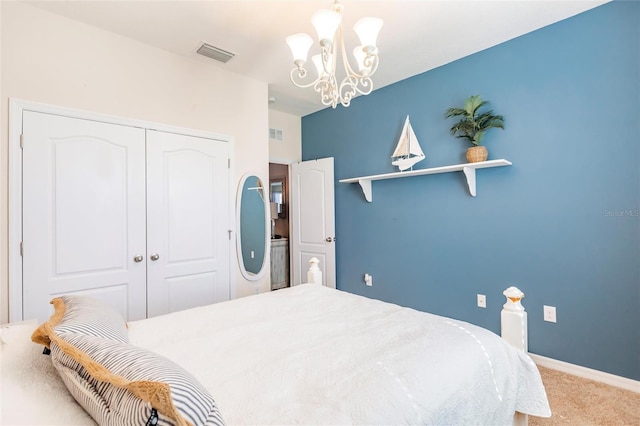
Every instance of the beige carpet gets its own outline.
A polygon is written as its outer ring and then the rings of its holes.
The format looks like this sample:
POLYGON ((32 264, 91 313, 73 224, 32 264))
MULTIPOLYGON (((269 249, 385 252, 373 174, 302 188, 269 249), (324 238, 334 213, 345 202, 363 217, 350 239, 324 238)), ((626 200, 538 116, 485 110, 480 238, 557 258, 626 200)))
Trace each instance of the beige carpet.
POLYGON ((539 367, 540 372, 545 386, 552 413, 552 418, 542 418, 529 416, 529 425, 534 426, 576 425, 583 426, 593 426, 608 425, 617 426, 625 425, 640 426, 640 394, 612 386, 564 373, 551 369, 539 367))

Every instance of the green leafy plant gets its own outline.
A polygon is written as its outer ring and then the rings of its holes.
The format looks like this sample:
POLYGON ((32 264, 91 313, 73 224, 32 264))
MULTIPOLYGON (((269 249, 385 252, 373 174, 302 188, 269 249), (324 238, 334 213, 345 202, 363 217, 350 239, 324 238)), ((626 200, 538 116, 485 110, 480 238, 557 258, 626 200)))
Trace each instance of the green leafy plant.
POLYGON ((504 130, 504 117, 501 115, 495 115, 492 109, 481 113, 478 110, 490 103, 481 99, 480 95, 473 95, 465 100, 464 108, 449 108, 446 112, 446 118, 461 117, 459 121, 451 127, 450 132, 452 136, 466 139, 475 146, 481 145, 482 140, 486 131, 491 128, 500 128, 504 130))

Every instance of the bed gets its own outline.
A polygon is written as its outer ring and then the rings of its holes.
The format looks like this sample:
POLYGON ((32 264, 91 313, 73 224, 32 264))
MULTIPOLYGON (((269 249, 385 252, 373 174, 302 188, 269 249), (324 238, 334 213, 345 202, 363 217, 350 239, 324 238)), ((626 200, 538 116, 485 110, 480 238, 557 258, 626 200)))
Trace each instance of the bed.
MULTIPOLYGON (((515 412, 547 417, 551 414, 538 369, 525 352, 518 350, 490 331, 471 324, 312 284, 304 284, 295 287, 187 310, 126 324, 127 344, 156 355, 185 369, 213 398, 220 417, 227 424, 457 424, 512 424, 515 412)), ((42 348, 29 340, 37 324, 27 323, 3 327, 1 351, 0 424, 95 424, 66 389, 49 356, 41 355, 42 348)))

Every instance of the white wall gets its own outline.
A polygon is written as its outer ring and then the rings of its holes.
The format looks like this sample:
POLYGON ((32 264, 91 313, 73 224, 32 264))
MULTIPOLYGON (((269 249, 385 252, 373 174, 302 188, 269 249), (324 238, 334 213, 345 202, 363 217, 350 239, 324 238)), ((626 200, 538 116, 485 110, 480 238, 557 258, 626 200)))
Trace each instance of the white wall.
POLYGON ((269 140, 269 161, 274 163, 287 164, 301 162, 301 118, 293 115, 271 109, 269 112, 269 127, 272 128, 282 129, 284 136, 283 141, 279 141, 269 140))
MULTIPOLYGON (((1 114, 0 157, 0 292, 0 322, 8 321, 8 255, 7 251, 8 203, 7 185, 8 175, 8 98, 14 98, 217 133, 233 136, 235 143, 234 188, 244 173, 251 172, 268 182, 268 118, 267 83, 246 78, 201 61, 173 54, 112 33, 49 13, 20 2, 0 2, 1 33, 0 92, 1 114)), ((247 282, 240 274, 234 249, 232 272, 236 275, 237 295, 242 296, 269 289, 269 272, 258 282, 247 282)))
POLYGON ((4 118, 5 112, 6 99, 2 96, 3 90, 3 61, 2 57, 3 43, 3 33, 2 29, 3 15, 3 11, 2 2, 0 2, 0 116, 0 148, 0 323, 7 321, 8 317, 7 307, 8 293, 8 233, 7 225, 8 221, 7 200, 8 200, 7 189, 8 159, 8 148, 5 140, 8 134, 7 123, 4 118))

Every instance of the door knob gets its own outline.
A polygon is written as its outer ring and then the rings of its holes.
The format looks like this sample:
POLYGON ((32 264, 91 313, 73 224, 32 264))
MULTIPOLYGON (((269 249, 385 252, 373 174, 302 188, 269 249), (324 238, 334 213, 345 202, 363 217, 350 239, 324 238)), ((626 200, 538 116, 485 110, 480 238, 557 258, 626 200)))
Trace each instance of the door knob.
POLYGON ((150 255, 150 259, 153 261, 157 261, 159 258, 159 254, 155 253, 154 253, 150 255))
POLYGON ((138 263, 142 261, 143 260, 143 256, 141 255, 136 255, 136 257, 135 255, 133 259, 134 261, 134 262, 138 263))
POLYGON ((329 242, 334 242, 336 240, 335 237, 326 237, 325 241, 331 243, 329 242))

